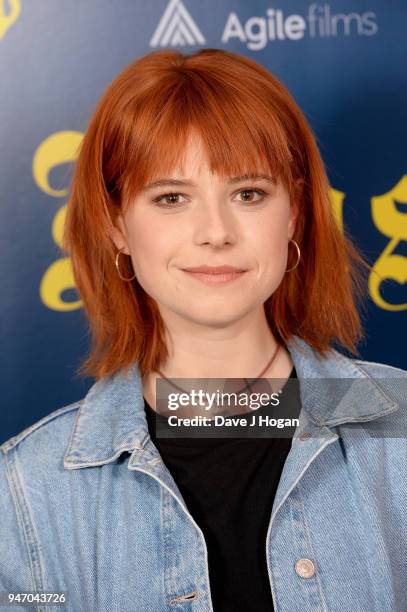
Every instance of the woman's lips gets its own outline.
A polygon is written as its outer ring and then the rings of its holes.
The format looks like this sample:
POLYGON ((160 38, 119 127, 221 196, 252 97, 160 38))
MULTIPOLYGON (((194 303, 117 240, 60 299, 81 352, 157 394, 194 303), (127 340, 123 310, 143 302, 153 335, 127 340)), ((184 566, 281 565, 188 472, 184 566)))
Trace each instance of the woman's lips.
POLYGON ((181 270, 186 274, 206 284, 211 285, 219 285, 229 283, 242 277, 247 271, 238 272, 238 271, 223 273, 192 272, 187 270, 181 270))

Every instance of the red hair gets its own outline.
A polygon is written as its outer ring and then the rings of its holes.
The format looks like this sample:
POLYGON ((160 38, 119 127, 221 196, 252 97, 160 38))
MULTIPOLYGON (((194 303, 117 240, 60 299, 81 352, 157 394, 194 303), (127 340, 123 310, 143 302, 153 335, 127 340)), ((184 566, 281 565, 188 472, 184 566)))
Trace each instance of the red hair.
MULTIPOLYGON (((267 321, 276 340, 283 343, 296 334, 322 355, 335 343, 358 355, 356 344, 364 337, 357 305, 365 293, 362 272, 370 267, 349 237, 339 227, 334 215, 329 194, 330 186, 314 135, 304 115, 282 83, 263 67, 249 58, 224 50, 206 48, 190 55, 173 50, 154 51, 132 63, 116 77, 100 99, 83 139, 72 180, 65 225, 63 247, 71 259, 76 286, 83 301, 92 336, 92 347, 76 373, 101 378, 137 362, 142 375, 158 368, 168 354, 164 338, 164 325, 156 303, 136 281, 124 282, 119 278, 115 264, 116 249, 110 233, 116 217, 135 197, 145 183, 174 170, 192 129, 200 135, 211 171, 225 177, 267 169, 288 189, 290 197, 298 199, 299 209, 294 237, 302 250, 299 265, 284 276, 279 286, 264 304, 267 321), (296 179, 303 179, 302 192, 296 190, 296 179)), ((296 253, 291 247, 287 268, 295 265, 296 253)), ((131 266, 126 270, 121 257, 122 275, 133 276, 131 266)))

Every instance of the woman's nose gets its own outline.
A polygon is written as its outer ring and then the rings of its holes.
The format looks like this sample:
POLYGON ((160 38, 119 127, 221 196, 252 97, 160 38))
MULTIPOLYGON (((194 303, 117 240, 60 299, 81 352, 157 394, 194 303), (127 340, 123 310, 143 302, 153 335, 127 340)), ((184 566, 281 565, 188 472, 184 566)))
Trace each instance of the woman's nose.
POLYGON ((236 237, 236 232, 235 221, 231 212, 223 202, 213 202, 203 205, 195 217, 194 222, 194 231, 195 241, 200 244, 205 243, 209 243, 215 246, 221 246, 226 243, 231 243, 235 241, 236 237))

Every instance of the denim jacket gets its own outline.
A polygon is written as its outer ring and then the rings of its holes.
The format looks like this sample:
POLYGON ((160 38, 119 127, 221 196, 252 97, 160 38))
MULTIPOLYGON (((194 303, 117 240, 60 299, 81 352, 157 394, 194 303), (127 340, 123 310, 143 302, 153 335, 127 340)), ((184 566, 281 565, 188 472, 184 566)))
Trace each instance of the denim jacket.
MULTIPOLYGON (((140 373, 135 364, 127 377, 121 372, 96 382, 82 400, 60 408, 0 445, 0 592, 67 592, 67 607, 35 605, 30 608, 13 605, 6 609, 69 610, 76 612, 109 612, 113 611, 160 612, 169 611, 212 612, 206 545, 203 533, 190 514, 171 475, 149 435, 145 415, 140 373)), ((300 424, 296 429, 273 504, 264 548, 275 612, 407 612, 407 488, 406 397, 407 371, 390 366, 349 358, 333 349, 324 359, 296 335, 287 344, 298 375, 301 400, 300 424), (363 384, 354 392, 338 397, 336 387, 328 385, 331 378, 354 378, 363 384), (316 388, 307 383, 312 379, 324 379, 327 383, 316 388)))

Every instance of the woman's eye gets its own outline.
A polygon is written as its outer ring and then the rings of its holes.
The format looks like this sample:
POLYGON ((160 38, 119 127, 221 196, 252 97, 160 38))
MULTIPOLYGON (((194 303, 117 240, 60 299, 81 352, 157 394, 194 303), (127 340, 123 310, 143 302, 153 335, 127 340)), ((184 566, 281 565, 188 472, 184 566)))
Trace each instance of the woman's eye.
POLYGON ((179 193, 172 192, 170 193, 164 194, 152 200, 160 206, 170 208, 179 203, 176 199, 180 197, 184 197, 183 194, 179 193))
POLYGON ((251 189, 243 189, 238 192, 238 195, 242 194, 244 195, 243 202, 249 202, 247 203, 257 202, 261 201, 266 194, 263 190, 251 189), (260 200, 255 200, 252 198, 253 194, 257 194, 256 193, 261 196, 260 200), (247 195, 249 196, 247 199, 247 195))

